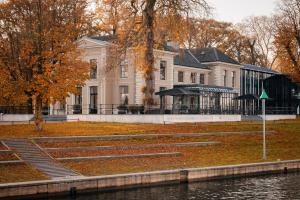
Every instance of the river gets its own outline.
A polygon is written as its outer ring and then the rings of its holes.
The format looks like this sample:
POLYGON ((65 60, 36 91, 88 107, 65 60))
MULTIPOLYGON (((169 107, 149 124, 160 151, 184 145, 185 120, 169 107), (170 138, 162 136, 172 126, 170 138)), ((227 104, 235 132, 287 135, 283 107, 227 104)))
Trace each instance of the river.
POLYGON ((285 200, 292 199, 300 199, 300 173, 291 173, 284 175, 272 175, 244 178, 218 180, 206 182, 198 182, 186 184, 179 184, 149 187, 140 188, 98 193, 94 193, 79 195, 75 198, 63 197, 57 197, 49 198, 48 200, 104 200, 194 200, 229 199, 240 200, 248 199, 263 200, 270 199, 274 200, 285 199, 285 200))

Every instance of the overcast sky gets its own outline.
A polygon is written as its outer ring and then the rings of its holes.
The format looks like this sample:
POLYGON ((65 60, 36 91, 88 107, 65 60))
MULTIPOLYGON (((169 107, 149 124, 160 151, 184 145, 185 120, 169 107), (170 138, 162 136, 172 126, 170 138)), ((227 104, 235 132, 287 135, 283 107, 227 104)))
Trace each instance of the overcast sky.
POLYGON ((215 7, 214 14, 214 18, 224 21, 236 23, 241 22, 245 17, 255 15, 255 16, 260 15, 268 15, 272 14, 272 13, 276 7, 276 4, 277 0, 208 0, 211 6, 215 7))

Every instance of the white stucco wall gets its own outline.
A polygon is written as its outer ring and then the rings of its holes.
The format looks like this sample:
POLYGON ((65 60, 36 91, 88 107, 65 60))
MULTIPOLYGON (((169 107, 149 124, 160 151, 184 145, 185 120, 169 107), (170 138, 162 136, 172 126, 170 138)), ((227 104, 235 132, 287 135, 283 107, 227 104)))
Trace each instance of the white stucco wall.
POLYGON ((9 122, 11 121, 15 122, 28 121, 32 119, 33 118, 33 114, 0 114, 0 122, 3 121, 9 122))
POLYGON ((208 122, 222 122, 237 121, 241 121, 241 116, 239 115, 68 115, 67 118, 68 121, 85 121, 104 122, 108 122, 131 123, 151 123, 155 124, 176 123, 185 123, 208 122))

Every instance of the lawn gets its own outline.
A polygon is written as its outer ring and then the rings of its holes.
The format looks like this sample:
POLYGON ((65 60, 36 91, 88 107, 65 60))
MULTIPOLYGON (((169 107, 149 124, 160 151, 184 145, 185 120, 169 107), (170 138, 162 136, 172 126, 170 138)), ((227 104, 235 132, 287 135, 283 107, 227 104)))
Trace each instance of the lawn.
MULTIPOLYGON (((116 155, 167 152, 179 152, 183 155, 179 157, 147 158, 133 158, 103 161, 61 162, 66 166, 86 176, 115 174, 184 168, 247 163, 262 162, 262 135, 258 133, 253 134, 227 135, 216 135, 188 138, 172 138, 164 137, 157 139, 133 139, 121 141, 104 141, 45 143, 39 143, 43 147, 65 147, 88 146, 112 146, 135 145, 166 143, 196 142, 209 141, 219 141, 221 144, 203 147, 175 147, 153 148, 118 150, 105 150, 64 152, 51 152, 52 157, 81 156, 116 155)), ((44 136, 108 135, 117 134, 148 134, 153 133, 157 134, 168 133, 191 133, 214 132, 245 131, 257 131, 261 130, 262 126, 260 122, 207 123, 163 125, 140 124, 94 123, 79 122, 77 123, 58 123, 44 124, 44 131, 40 133, 35 132, 32 125, 11 125, 0 126, 0 138, 20 138, 44 136)), ((300 159, 300 117, 295 120, 290 120, 271 122, 267 122, 267 130, 271 130, 276 132, 267 135, 267 153, 268 161, 300 159)), ((0 182, 11 182, 23 180, 32 180, 45 179, 45 177, 27 165, 22 165, 11 166, 0 166, 0 182), (16 178, 19 172, 21 178, 16 178), (27 172, 22 174, 22 170, 27 172)))
POLYGON ((46 176, 41 173, 30 166, 25 164, 12 164, 14 165, 8 164, 4 164, 6 165, 1 164, 0 167, 0 183, 15 182, 32 181, 39 180, 43 180, 48 179, 46 176))
MULTIPOLYGON (((254 131, 261 130, 261 123, 253 122, 234 122, 212 123, 179 124, 160 125, 156 124, 132 124, 110 123, 84 122, 70 122, 66 123, 44 123, 44 130, 40 132, 34 131, 34 125, 30 124, 18 125, 0 125, 0 138, 23 138, 34 137, 67 136, 101 135, 109 135, 132 134, 146 134, 155 133, 159 134, 170 133, 188 133, 211 132, 238 131, 254 131)), ((267 122, 272 126, 268 126, 270 131, 274 128, 273 124, 278 124, 278 122, 267 122)), ((290 123, 284 121, 279 124, 290 123)), ((300 119, 295 122, 300 122, 300 119)))

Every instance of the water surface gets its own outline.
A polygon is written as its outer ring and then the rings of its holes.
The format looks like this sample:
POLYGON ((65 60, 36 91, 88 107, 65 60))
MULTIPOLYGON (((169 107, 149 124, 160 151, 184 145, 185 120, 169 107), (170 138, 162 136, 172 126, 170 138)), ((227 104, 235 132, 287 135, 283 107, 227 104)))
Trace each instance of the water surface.
POLYGON ((249 199, 265 200, 266 199, 278 200, 283 199, 287 200, 290 199, 300 199, 300 173, 292 173, 285 175, 275 175, 245 178, 219 180, 207 182, 199 182, 187 184, 180 184, 131 189, 107 192, 80 195, 75 198, 66 197, 62 198, 54 197, 56 198, 49 198, 48 200, 103 200, 195 200, 228 199, 240 200, 249 199))

